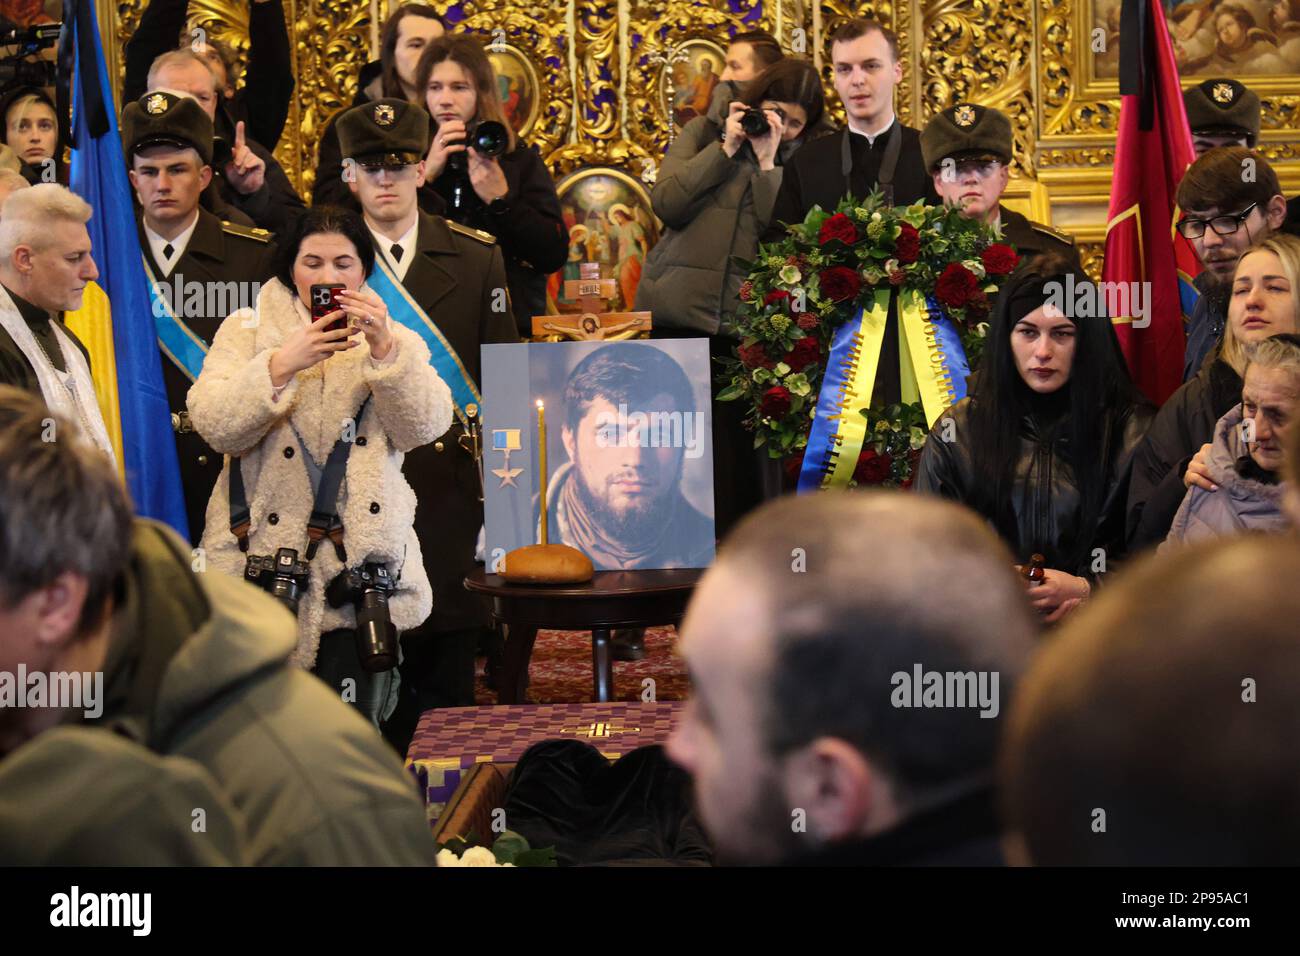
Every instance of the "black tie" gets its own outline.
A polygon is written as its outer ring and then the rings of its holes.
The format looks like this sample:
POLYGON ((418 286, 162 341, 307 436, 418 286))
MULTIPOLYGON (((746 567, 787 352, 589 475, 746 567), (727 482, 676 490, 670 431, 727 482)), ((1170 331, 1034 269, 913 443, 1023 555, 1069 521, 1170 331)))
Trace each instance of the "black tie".
POLYGON ((162 251, 164 259, 169 261, 171 259, 174 249, 173 245, 169 243, 164 246, 162 251))
POLYGON ((390 252, 395 262, 400 262, 403 254, 403 250, 400 244, 394 243, 391 248, 390 252))

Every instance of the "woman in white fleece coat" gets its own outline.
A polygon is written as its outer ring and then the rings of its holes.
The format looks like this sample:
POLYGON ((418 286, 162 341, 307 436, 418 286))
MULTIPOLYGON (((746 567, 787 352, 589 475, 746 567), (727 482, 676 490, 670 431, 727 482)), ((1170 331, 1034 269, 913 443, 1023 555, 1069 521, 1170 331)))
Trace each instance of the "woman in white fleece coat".
MULTIPOLYGON (((418 626, 430 614, 432 597, 413 523, 417 499, 401 473, 405 452, 439 438, 451 426, 451 392, 429 363, 429 350, 417 334, 390 320, 381 299, 362 284, 374 265, 374 248, 362 218, 351 212, 323 207, 307 211, 285 236, 275 259, 276 277, 262 286, 255 309, 236 310, 221 326, 187 401, 193 425, 213 449, 228 456, 208 506, 202 542, 209 570, 243 576, 247 555, 275 555, 279 548, 292 548, 306 561, 308 525, 315 492, 303 458, 304 448, 322 468, 336 440, 347 431, 355 436, 337 502, 348 568, 376 561, 401 578, 389 601, 390 618, 399 632, 418 626), (247 554, 230 528, 230 455, 239 458, 251 520, 247 554), (312 324, 307 303, 312 283, 345 284, 340 310, 312 324), (324 327, 342 316, 348 320, 345 328, 327 332, 324 327), (371 400, 359 425, 354 421, 366 398, 371 400)), ((335 610, 327 605, 324 588, 344 569, 333 544, 325 537, 310 564, 309 587, 302 596, 298 614, 299 641, 292 660, 330 682, 376 724, 386 717, 396 700, 397 669, 375 674, 362 670, 354 641, 355 613, 351 603, 335 610)))

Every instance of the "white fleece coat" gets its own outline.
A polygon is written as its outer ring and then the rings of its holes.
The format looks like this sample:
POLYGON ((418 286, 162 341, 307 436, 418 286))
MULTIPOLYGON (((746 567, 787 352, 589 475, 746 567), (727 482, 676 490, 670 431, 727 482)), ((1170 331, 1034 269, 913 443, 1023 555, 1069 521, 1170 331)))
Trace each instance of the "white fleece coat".
MULTIPOLYGON (((212 448, 228 457, 207 508, 202 545, 209 571, 243 576, 246 559, 230 529, 228 486, 232 455, 240 457, 251 518, 248 554, 274 556, 278 548, 294 548, 304 560, 313 493, 298 436, 322 467, 346 423, 352 421, 368 395, 374 395, 356 434, 337 504, 350 568, 371 560, 402 571, 398 589, 389 600, 391 618, 399 632, 418 626, 431 613, 432 595, 413 525, 417 499, 401 473, 405 452, 441 437, 451 426, 453 406, 449 389, 429 363, 430 353, 418 335, 393 322, 397 356, 385 366, 374 363, 364 342, 297 374, 275 401, 269 370, 270 356, 309 317, 305 306, 277 279, 262 285, 256 308, 236 311, 223 322, 186 401, 194 427, 212 448)), ((356 627, 352 605, 328 608, 323 589, 343 569, 331 541, 323 539, 311 564, 309 590, 301 598, 294 663, 306 669, 314 667, 322 631, 356 627)))

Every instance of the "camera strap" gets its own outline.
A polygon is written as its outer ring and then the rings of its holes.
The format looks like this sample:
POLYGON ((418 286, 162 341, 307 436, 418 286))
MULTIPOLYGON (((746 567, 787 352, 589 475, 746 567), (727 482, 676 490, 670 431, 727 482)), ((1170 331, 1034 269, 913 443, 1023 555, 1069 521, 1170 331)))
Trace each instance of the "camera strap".
MULTIPOLYGON (((885 206, 892 206, 894 195, 893 185, 895 173, 901 149, 901 134, 899 122, 896 117, 887 134, 881 165, 877 179, 877 185, 881 190, 885 206)), ((841 147, 841 159, 842 171, 845 181, 845 195, 852 195, 853 189, 851 181, 852 164, 851 131, 846 126, 841 147)))
MULTIPOLYGON (((337 501, 353 442, 340 437, 335 443, 323 467, 317 464, 295 431, 315 494, 312 511, 307 530, 309 542, 306 554, 307 561, 314 559, 320 540, 327 537, 333 542, 340 561, 346 564, 346 552, 343 545, 343 525, 337 514, 337 501)), ((230 519, 230 530, 238 539, 241 552, 247 552, 251 515, 243 479, 241 459, 232 457, 228 484, 230 519)), ((368 396, 354 417, 354 428, 359 429, 372 396, 368 396)))

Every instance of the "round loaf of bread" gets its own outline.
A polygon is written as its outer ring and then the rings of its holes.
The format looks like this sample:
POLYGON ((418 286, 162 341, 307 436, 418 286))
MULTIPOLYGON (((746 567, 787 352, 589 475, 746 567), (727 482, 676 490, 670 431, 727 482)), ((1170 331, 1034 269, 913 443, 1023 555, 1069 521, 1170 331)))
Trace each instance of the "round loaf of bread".
POLYGON ((499 573, 507 582, 530 584, 560 584, 583 583, 591 580, 594 574, 593 564, 585 554, 567 545, 558 544, 524 546, 508 552, 499 573))

